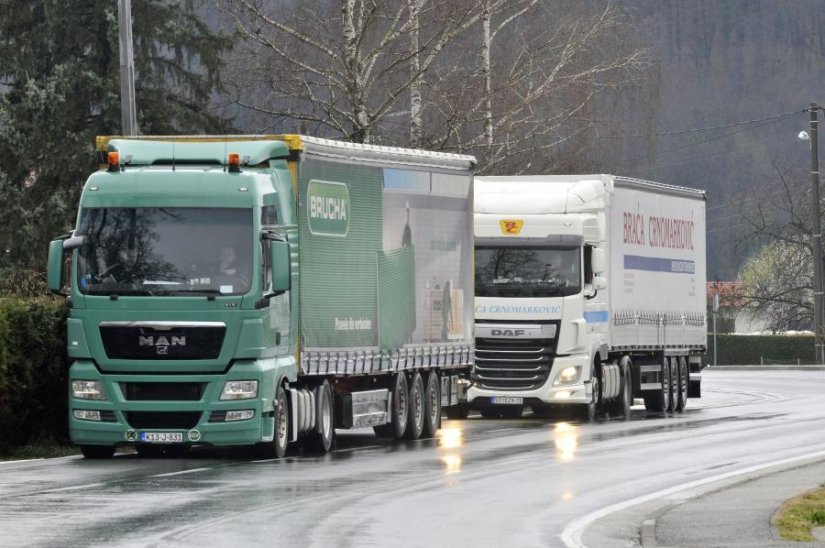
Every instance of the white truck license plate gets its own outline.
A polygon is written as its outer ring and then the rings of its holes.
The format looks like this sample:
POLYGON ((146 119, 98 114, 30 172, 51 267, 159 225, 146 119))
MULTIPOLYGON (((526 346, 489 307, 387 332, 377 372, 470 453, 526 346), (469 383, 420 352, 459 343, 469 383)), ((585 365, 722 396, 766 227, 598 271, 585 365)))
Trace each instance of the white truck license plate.
POLYGON ((499 405, 523 405, 523 398, 521 397, 502 396, 492 397, 492 403, 499 405))
POLYGON ((164 433, 166 432, 142 432, 140 438, 142 442, 159 443, 183 443, 183 434, 178 432, 164 433))

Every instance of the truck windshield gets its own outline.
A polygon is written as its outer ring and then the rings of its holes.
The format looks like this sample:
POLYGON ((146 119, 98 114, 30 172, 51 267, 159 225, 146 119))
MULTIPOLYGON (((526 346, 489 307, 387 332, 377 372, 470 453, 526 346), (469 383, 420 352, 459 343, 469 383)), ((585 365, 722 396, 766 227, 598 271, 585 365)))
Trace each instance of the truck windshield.
POLYGON ((99 295, 224 295, 245 294, 250 288, 253 243, 251 210, 235 208, 87 208, 82 211, 77 234, 86 237, 85 244, 79 249, 77 285, 81 293, 99 295))
POLYGON ((475 248, 475 276, 476 296, 485 297, 541 297, 574 295, 581 291, 580 248, 540 247, 518 247, 510 246, 492 247, 485 246, 475 248))

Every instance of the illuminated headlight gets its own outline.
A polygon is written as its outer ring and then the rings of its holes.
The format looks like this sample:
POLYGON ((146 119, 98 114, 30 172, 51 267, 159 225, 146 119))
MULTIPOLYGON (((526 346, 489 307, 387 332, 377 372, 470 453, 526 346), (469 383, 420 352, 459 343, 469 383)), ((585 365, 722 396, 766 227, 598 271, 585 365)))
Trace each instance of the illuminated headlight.
POLYGON ((106 396, 103 387, 102 382, 98 381, 80 380, 74 380, 71 385, 73 397, 78 399, 97 400, 106 400, 106 396))
POLYGON ((74 409, 73 414, 74 418, 79 420, 100 421, 101 417, 100 412, 96 410, 90 410, 74 409))
POLYGON ((250 380, 248 381, 232 381, 226 382, 221 393, 220 400, 237 400, 254 398, 257 396, 258 386, 258 381, 254 380, 250 380))
POLYGON ((578 366, 570 366, 561 370, 556 379, 553 385, 563 385, 575 383, 578 380, 581 368, 578 366))
POLYGON ((234 410, 230 411, 226 411, 225 422, 244 420, 250 419, 254 417, 254 410, 234 410))

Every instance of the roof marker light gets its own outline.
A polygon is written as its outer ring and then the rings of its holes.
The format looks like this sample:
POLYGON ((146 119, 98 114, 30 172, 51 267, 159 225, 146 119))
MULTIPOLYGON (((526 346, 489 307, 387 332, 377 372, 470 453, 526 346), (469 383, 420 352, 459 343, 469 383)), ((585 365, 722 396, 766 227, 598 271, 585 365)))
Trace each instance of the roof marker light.
POLYGON ((115 151, 111 151, 107 153, 108 165, 108 171, 112 172, 119 171, 120 167, 120 157, 119 152, 115 151))
POLYGON ((240 172, 240 155, 237 153, 228 153, 228 162, 229 172, 236 173, 240 172))

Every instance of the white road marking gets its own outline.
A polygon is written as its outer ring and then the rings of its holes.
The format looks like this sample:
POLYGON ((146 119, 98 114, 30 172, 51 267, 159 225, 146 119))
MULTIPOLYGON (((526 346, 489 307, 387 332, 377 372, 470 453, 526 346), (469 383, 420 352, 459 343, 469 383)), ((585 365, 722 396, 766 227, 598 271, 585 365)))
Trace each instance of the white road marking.
POLYGON ((213 469, 210 467, 206 467, 202 468, 198 468, 168 473, 153 475, 149 477, 168 477, 187 474, 209 470, 213 469))
POLYGON ((601 518, 619 511, 660 498, 691 489, 735 477, 748 474, 769 468, 818 458, 825 457, 825 451, 816 452, 757 465, 740 470, 736 470, 680 485, 631 499, 605 507, 571 522, 564 530, 560 536, 566 547, 571 548, 587 548, 582 539, 586 527, 601 518))

